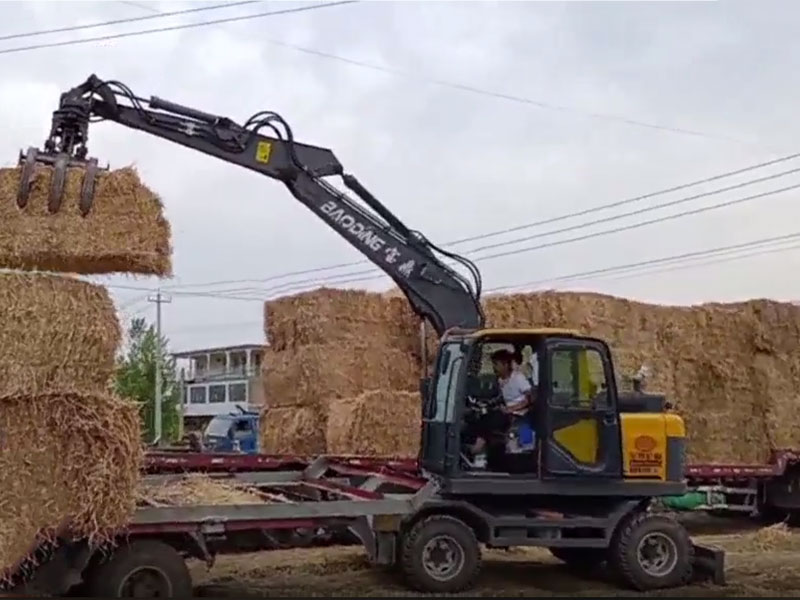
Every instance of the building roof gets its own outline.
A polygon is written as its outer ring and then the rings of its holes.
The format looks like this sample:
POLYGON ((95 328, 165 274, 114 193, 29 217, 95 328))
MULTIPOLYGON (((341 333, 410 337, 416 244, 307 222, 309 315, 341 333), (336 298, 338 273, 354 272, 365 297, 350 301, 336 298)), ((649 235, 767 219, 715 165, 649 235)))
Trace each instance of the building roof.
POLYGON ((195 349, 172 353, 173 358, 190 358, 199 355, 230 351, 235 351, 255 349, 265 349, 265 344, 261 344, 244 344, 195 349))

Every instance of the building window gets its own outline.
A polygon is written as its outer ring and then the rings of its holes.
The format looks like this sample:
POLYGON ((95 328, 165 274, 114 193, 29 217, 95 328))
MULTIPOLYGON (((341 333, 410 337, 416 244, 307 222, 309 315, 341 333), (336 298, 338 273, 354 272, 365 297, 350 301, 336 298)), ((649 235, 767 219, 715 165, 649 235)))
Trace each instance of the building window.
POLYGON ((218 384, 209 386, 209 403, 224 403, 226 400, 226 386, 218 384))
POLYGON ((233 383, 229 384, 229 388, 228 392, 229 396, 229 402, 236 404, 243 404, 247 403, 247 383, 233 383))
POLYGON ((194 387, 190 387, 190 404, 202 404, 206 403, 206 388, 203 386, 198 386, 194 387))

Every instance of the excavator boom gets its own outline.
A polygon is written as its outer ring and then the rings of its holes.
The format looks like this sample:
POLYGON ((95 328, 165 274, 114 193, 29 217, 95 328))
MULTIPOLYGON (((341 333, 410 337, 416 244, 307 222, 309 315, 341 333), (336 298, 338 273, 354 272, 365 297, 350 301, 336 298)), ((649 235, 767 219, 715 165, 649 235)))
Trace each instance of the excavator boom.
POLYGON ((331 150, 295 142, 291 128, 279 114, 268 111, 257 113, 240 126, 228 118, 207 113, 155 97, 146 100, 135 95, 123 84, 113 81, 105 82, 92 75, 86 82, 61 95, 59 108, 54 112, 50 134, 42 151, 32 148, 20 156, 22 175, 17 202, 23 208, 27 202, 32 174, 37 163, 54 167, 49 206, 52 213, 60 209, 64 175, 68 167, 82 166, 86 167, 80 207, 85 216, 91 212, 95 176, 99 169, 96 159, 87 158, 88 127, 90 122, 106 120, 148 133, 254 171, 283 183, 293 196, 324 221, 391 278, 403 292, 418 316, 429 321, 440 336, 452 328, 481 328, 485 322, 480 303, 481 279, 477 267, 467 259, 436 247, 421 234, 408 228, 352 175, 347 174, 331 150), (359 198, 360 202, 323 178, 339 175, 347 188, 359 198), (468 275, 458 272, 456 264, 465 269, 468 275), (271 135, 261 135, 267 129, 271 135))

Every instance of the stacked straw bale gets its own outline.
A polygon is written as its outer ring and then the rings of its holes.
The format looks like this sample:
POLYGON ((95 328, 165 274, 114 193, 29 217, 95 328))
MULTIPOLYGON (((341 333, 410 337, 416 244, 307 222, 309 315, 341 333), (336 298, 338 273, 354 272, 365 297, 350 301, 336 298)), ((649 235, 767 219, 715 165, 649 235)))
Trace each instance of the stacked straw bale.
POLYGON ((264 385, 266 409, 262 419, 262 445, 267 453, 317 454, 321 453, 395 455, 411 452, 419 437, 417 424, 411 446, 405 438, 399 441, 394 431, 403 431, 409 420, 409 398, 413 396, 415 405, 419 405, 418 394, 410 393, 418 388, 420 365, 415 351, 417 344, 410 332, 417 329, 413 315, 407 310, 405 298, 388 298, 366 292, 323 289, 316 293, 283 298, 265 305, 265 322, 269 348, 264 357, 262 378, 264 385))
POLYGON ((0 326, 0 398, 17 395, 34 395, 58 392, 106 392, 114 370, 114 354, 120 342, 121 334, 112 300, 105 288, 68 277, 34 273, 7 272, 0 274, 0 312, 3 316, 0 326))
MULTIPOLYGON (((116 397, 112 391, 116 352, 122 335, 113 304, 105 288, 70 277, 30 272, 0 273, 0 425, 0 558, 0 585, 26 573, 40 544, 57 537, 74 536, 101 543, 126 523, 134 510, 142 456, 139 407, 131 401, 116 397)), ((78 169, 68 170, 63 208, 56 214, 48 214, 46 206, 52 168, 37 168, 28 206, 21 210, 16 206, 20 169, 0 169, 0 217, 4 225, 0 240, 0 268, 91 274, 119 272, 162 275, 171 274, 170 230, 158 198, 141 184, 133 168, 99 174, 96 184, 93 210, 84 219, 78 209, 82 172, 78 169)))
POLYGON ((84 170, 76 168, 68 169, 61 208, 57 214, 48 214, 47 201, 53 168, 42 166, 36 168, 28 205, 20 211, 16 202, 21 172, 20 168, 0 168, 0 220, 3 224, 0 240, 0 267, 7 268, 89 274, 114 273, 128 273, 171 276, 171 233, 169 223, 164 217, 162 203, 156 195, 141 183, 135 169, 129 168, 99 173, 96 180, 94 202, 91 212, 85 218, 80 214, 78 206, 84 170))
MULTIPOLYGON (((654 305, 593 293, 547 292, 487 297, 484 302, 488 324, 493 327, 565 327, 604 339, 611 345, 620 389, 628 389, 628 377, 645 364, 651 369, 647 391, 665 394, 686 421, 692 462, 764 462, 772 449, 800 448, 800 307, 768 300, 680 307, 654 305)), ((409 349, 418 345, 418 328, 404 300, 396 296, 322 289, 267 303, 266 328, 272 350, 264 362, 267 406, 282 406, 265 415, 265 446, 270 452, 279 434, 281 441, 274 451, 293 452, 315 427, 325 428, 325 451, 339 453, 395 454, 394 449, 413 454, 413 448, 401 448, 373 418, 404 431, 418 431, 418 413, 401 408, 410 405, 418 384, 419 364, 409 349), (303 370, 286 366, 292 356, 311 356, 318 352, 327 358, 316 363, 314 374, 327 383, 303 382, 303 370), (304 435, 293 434, 301 419, 291 406, 305 406, 304 435), (384 403, 366 401, 368 397, 383 398, 388 413, 379 415, 384 403), (310 395, 304 395, 308 385, 315 389, 310 395), (309 424, 312 411, 318 425, 309 424), (362 372, 349 371, 360 363, 362 372), (302 402, 284 400, 302 397, 302 402)), ((322 434, 317 431, 315 448, 322 448, 322 434)))
POLYGON ((0 513, 0 578, 14 574, 41 542, 68 532, 100 543, 117 528, 124 526, 135 507, 135 495, 142 452, 139 437, 140 427, 137 406, 108 394, 59 393, 3 397, 0 401, 0 513))

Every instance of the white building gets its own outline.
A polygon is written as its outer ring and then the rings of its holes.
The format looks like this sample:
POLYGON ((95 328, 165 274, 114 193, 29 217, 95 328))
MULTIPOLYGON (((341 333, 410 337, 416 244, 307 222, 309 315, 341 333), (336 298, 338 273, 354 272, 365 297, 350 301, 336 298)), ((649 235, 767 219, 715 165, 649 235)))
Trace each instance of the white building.
POLYGON ((263 403, 263 393, 260 374, 264 345, 258 344, 240 345, 192 350, 173 354, 178 371, 178 376, 181 383, 183 416, 186 421, 206 421, 216 415, 237 411, 237 405, 245 409, 258 410, 263 403))

